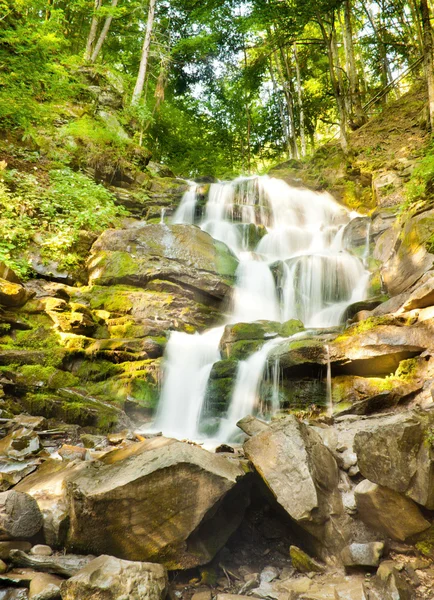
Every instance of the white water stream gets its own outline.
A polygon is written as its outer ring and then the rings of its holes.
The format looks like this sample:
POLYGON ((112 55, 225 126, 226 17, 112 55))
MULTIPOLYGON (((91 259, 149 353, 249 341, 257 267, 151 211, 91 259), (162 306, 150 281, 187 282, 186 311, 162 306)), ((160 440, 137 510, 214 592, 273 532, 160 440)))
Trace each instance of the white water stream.
MULTIPOLYGON (((364 299, 369 276, 362 261, 345 250, 343 243, 344 228, 356 214, 351 214, 328 194, 290 187, 283 181, 267 177, 250 177, 222 183, 211 184, 207 203, 199 226, 215 238, 227 244, 239 259, 236 284, 233 295, 231 313, 226 323, 249 322, 260 320, 285 321, 293 318, 300 319, 306 327, 327 327, 339 324, 347 306, 354 302, 364 299), (249 237, 253 228, 259 242, 249 249, 249 237)), ((154 428, 165 435, 198 440, 204 437, 201 431, 201 416, 204 406, 208 379, 213 364, 220 359, 219 343, 224 327, 193 335, 176 332, 172 333, 166 349, 163 385, 154 428)), ((258 412, 260 387, 269 351, 282 340, 273 338, 245 361, 240 361, 231 401, 226 415, 220 415, 220 425, 216 437, 221 441, 230 440, 237 431, 236 423, 241 417, 258 412)), ((192 182, 173 218, 172 223, 194 223, 197 219, 197 185, 192 182)), ((275 373, 276 386, 280 377, 275 373)))

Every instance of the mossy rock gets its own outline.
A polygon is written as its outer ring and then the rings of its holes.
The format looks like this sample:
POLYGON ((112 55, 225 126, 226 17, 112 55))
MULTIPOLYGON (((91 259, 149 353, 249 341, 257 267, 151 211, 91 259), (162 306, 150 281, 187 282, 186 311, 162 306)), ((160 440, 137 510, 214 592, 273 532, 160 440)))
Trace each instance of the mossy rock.
POLYGON ((36 416, 42 416, 46 418, 59 420, 69 424, 73 424, 98 430, 102 432, 107 432, 121 429, 129 425, 128 419, 123 411, 118 408, 94 399, 82 397, 78 394, 70 398, 40 394, 28 394, 21 399, 21 402, 29 413, 36 416))
POLYGON ((298 547, 292 545, 290 548, 290 556, 293 567, 298 571, 302 573, 317 572, 324 572, 325 570, 324 566, 320 564, 315 560, 298 547))
POLYGON ((62 387, 66 387, 78 385, 79 379, 67 371, 59 370, 52 366, 30 365, 23 365, 16 370, 16 383, 20 386, 27 388, 44 388, 48 390, 55 390, 62 387))
POLYGON ((228 359, 215 362, 212 367, 209 378, 212 379, 228 378, 232 378, 236 376, 238 364, 237 361, 231 359, 228 359))
POLYGON ((290 337, 302 331, 304 331, 304 327, 303 323, 299 320, 295 319, 291 319, 281 324, 279 331, 280 336, 285 337, 290 337))

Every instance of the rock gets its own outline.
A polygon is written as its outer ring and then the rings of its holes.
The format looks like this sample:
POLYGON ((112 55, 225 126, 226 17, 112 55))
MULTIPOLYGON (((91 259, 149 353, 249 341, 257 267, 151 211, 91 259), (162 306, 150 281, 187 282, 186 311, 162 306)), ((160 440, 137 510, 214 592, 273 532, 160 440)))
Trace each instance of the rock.
POLYGON ((271 566, 266 566, 260 574, 260 582, 263 583, 267 583, 271 582, 277 578, 278 578, 279 574, 279 572, 275 567, 271 566))
POLYGON ((164 600, 168 589, 167 573, 161 565, 149 563, 125 561, 109 556, 103 555, 95 559, 69 580, 64 582, 61 588, 63 600, 91 600, 97 598, 104 598, 104 600, 121 600, 125 598, 132 600, 164 600))
POLYGON ((368 600, 412 600, 414 597, 413 590, 401 573, 402 567, 392 561, 383 561, 377 571, 377 575, 366 585, 368 600))
POLYGON ((427 529, 431 525, 424 517, 415 503, 401 494, 383 486, 364 480, 357 485, 354 491, 358 514, 358 518, 371 527, 374 531, 378 531, 395 540, 404 541, 409 537, 427 529))
POLYGON ((85 556, 66 554, 51 556, 35 556, 27 554, 20 550, 10 550, 10 558, 13 564, 19 567, 27 567, 39 571, 55 574, 66 577, 71 577, 77 573, 88 564, 94 560, 95 556, 85 556))
POLYGON ((90 449, 100 449, 105 448, 108 444, 107 437, 102 435, 82 434, 80 438, 85 448, 90 449))
POLYGON ((18 284, 22 284, 20 279, 13 270, 9 267, 2 261, 0 261, 0 278, 12 283, 18 284))
POLYGON ((0 459, 0 491, 5 491, 18 483, 29 474, 36 470, 37 466, 40 462, 38 459, 22 461, 16 460, 5 459, 0 459))
POLYGON ((336 461, 331 452, 323 443, 317 432, 297 420, 293 415, 271 425, 269 429, 250 438, 244 445, 246 457, 250 460, 278 502, 293 520, 317 540, 316 549, 321 555, 327 548, 327 552, 338 553, 345 544, 345 540, 348 535, 348 517, 345 513, 341 497, 338 490, 339 474, 336 461))
POLYGON ((41 544, 36 544, 38 545, 33 546, 30 551, 30 554, 38 556, 38 555, 43 556, 50 556, 53 554, 53 550, 50 546, 41 544))
POLYGON ((434 278, 431 278, 425 283, 415 289, 409 296, 406 300, 402 307, 403 311, 409 311, 415 309, 419 309, 434 305, 434 278))
POLYGON ((245 472, 238 462, 182 442, 155 438, 109 454, 99 463, 86 463, 84 469, 68 481, 70 526, 67 545, 73 551, 100 553, 107 551, 124 559, 160 562, 170 569, 187 569, 209 562, 239 525, 248 501, 244 487, 240 482, 245 472))
POLYGON ((381 270, 382 277, 389 293, 394 296, 405 291, 422 277, 425 272, 432 268, 434 260, 434 256, 428 252, 425 245, 432 233, 434 217, 434 210, 430 210, 409 218, 399 232, 398 238, 393 245, 394 249, 390 258, 384 261, 381 270))
POLYGON ((384 550, 384 542, 372 542, 370 543, 353 543, 342 550, 341 555, 342 561, 345 567, 355 567, 359 566, 374 567, 378 566, 384 550))
POLYGON ((22 541, 0 541, 0 559, 6 560, 9 559, 9 554, 11 550, 17 549, 26 552, 30 551, 32 546, 30 542, 22 541))
POLYGON ((298 571, 302 573, 317 572, 322 572, 325 570, 324 566, 319 563, 302 550, 296 546, 292 545, 290 548, 290 556, 293 567, 298 571))
POLYGON ((110 285, 123 284, 144 287, 153 280, 167 280, 201 293, 204 299, 220 301, 226 294, 233 280, 238 261, 226 246, 198 228, 190 225, 167 225, 155 224, 122 230, 107 230, 98 239, 92 247, 92 253, 88 263, 89 283, 96 285, 110 285))
POLYGON ((0 600, 28 600, 28 590, 25 588, 18 588, 16 589, 9 589, 0 591, 0 600))
POLYGON ((14 283, 6 280, 0 277, 0 306, 11 307, 15 308, 23 306, 31 297, 31 293, 27 291, 25 287, 18 283, 14 283))
POLYGON ((417 413, 413 412, 394 415, 380 422, 373 422, 369 428, 356 434, 354 440, 354 448, 358 458, 358 464, 361 474, 367 479, 373 482, 404 494, 419 504, 430 509, 434 509, 434 484, 433 451, 430 443, 425 441, 429 434, 434 417, 432 413, 417 413))
POLYGON ((63 460, 69 460, 67 461, 76 460, 84 460, 88 459, 88 453, 87 449, 83 447, 75 446, 64 444, 58 451, 59 455, 61 456, 63 460))
POLYGON ((402 194, 402 180, 396 171, 384 171, 376 174, 373 178, 372 183, 372 187, 376 202, 379 207, 386 207, 393 206, 400 203, 403 199, 402 194))
POLYGON ((41 450, 41 446, 39 437, 33 430, 22 427, 14 431, 0 441, 0 455, 6 456, 13 459, 23 459, 35 454, 41 450))
POLYGON ((37 503, 30 495, 14 490, 0 493, 0 539, 7 540, 18 538, 29 538, 39 532, 42 527, 43 521, 42 516, 37 503))
POLYGON ((2 560, 0 558, 0 574, 6 573, 8 569, 8 567, 6 563, 2 560))
POLYGON ((79 463, 58 461, 50 458, 42 464, 38 470, 27 477, 16 486, 15 490, 27 493, 35 499, 43 515, 43 525, 45 541, 55 547, 63 545, 69 516, 66 494, 66 483, 79 469, 84 468, 86 463, 80 461, 79 463))
POLYGON ((211 591, 205 591, 201 592, 198 592, 194 593, 191 599, 192 600, 212 600, 212 596, 211 591))
POLYGON ((269 429, 269 424, 253 416, 249 415, 238 421, 236 425, 245 433, 250 436, 253 436, 269 429))
POLYGON ((34 577, 30 583, 29 594, 29 600, 57 600, 60 596, 60 586, 64 580, 57 576, 45 573, 40 573, 35 577, 34 577))
POLYGON ((20 414, 18 415, 14 415, 13 420, 16 424, 27 429, 38 430, 44 429, 46 426, 46 421, 43 417, 37 416, 33 416, 25 414, 20 414))

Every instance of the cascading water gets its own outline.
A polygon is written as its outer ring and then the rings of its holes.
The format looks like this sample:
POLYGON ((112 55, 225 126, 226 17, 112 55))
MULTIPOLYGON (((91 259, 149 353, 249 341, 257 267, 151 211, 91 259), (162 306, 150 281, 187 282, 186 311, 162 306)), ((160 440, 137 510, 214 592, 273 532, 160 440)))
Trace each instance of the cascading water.
MULTIPOLYGON (((306 327, 327 327, 339 324, 347 306, 364 298, 369 275, 360 259, 346 251, 343 244, 344 228, 354 216, 327 194, 290 187, 283 181, 267 177, 250 177, 222 183, 211 184, 204 213, 197 204, 197 185, 192 182, 173 218, 174 223, 196 223, 215 238, 227 244, 239 259, 236 285, 233 293, 231 313, 226 323, 251 322, 259 320, 284 321, 294 318, 301 320, 306 327)), ((192 335, 176 332, 171 335, 166 352, 163 387, 154 427, 167 435, 201 439, 200 429, 208 379, 213 363, 220 360, 219 343, 223 330, 221 326, 201 334, 192 335)), ((259 391, 269 352, 280 340, 272 339, 246 361, 240 361, 231 401, 226 415, 220 415, 220 425, 216 438, 227 441, 234 435, 237 420, 257 410, 259 391)))

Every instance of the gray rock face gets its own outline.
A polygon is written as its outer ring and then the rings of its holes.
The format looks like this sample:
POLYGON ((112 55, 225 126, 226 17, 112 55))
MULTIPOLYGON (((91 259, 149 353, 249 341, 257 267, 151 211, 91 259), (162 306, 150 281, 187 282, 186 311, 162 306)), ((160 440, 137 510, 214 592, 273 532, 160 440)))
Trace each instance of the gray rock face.
POLYGON ((339 475, 336 461, 329 449, 323 444, 319 435, 312 429, 301 423, 295 417, 290 416, 282 422, 272 425, 269 430, 252 437, 244 445, 246 455, 253 464, 278 502, 298 524, 320 542, 320 547, 326 548, 333 553, 345 546, 345 538, 349 531, 345 529, 348 522, 343 509, 342 500, 338 491, 339 475))
POLYGON ((162 563, 170 569, 187 569, 209 562, 241 522, 248 499, 244 486, 236 482, 246 474, 238 462, 185 443, 159 438, 157 446, 152 440, 135 445, 130 452, 120 451, 117 456, 108 456, 106 465, 87 463, 84 469, 68 482, 70 526, 67 543, 71 551, 99 554, 107 551, 116 556, 130 560, 149 560, 162 563))
POLYGON ((144 287, 152 280, 166 280, 197 291, 206 297, 221 300, 226 294, 233 279, 238 262, 236 258, 226 246, 198 228, 190 225, 165 225, 159 224, 145 225, 131 229, 105 231, 93 245, 88 265, 90 283, 97 285, 110 285, 123 284, 144 287))
POLYGON ((384 550, 384 543, 380 542, 373 542, 369 543, 353 543, 343 549, 341 555, 344 566, 349 567, 365 566, 370 567, 378 566, 384 550))
POLYGON ((73 577, 61 584, 62 600, 89 600, 97 598, 104 598, 104 600, 122 600, 126 598, 130 600, 164 600, 167 592, 168 584, 167 573, 161 565, 149 563, 134 562, 117 559, 111 556, 102 555, 94 560, 73 577))
POLYGON ((41 512, 34 498, 27 494, 13 490, 0 493, 0 539, 8 540, 16 538, 20 539, 30 538, 41 530, 43 521, 41 512))
POLYGON ((434 415, 430 413, 417 413, 413 412, 395 415, 379 423, 373 423, 371 428, 357 433, 354 440, 354 446, 358 459, 358 466, 363 476, 373 482, 404 494, 419 504, 430 509, 434 508, 433 451, 430 443, 425 442, 434 419, 434 415))
POLYGON ((354 491, 358 515, 360 519, 374 530, 382 533, 396 540, 403 541, 411 536, 427 529, 431 525, 423 516, 416 504, 411 500, 395 491, 365 480, 357 485, 354 491))

